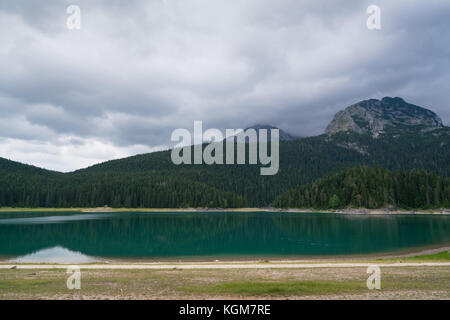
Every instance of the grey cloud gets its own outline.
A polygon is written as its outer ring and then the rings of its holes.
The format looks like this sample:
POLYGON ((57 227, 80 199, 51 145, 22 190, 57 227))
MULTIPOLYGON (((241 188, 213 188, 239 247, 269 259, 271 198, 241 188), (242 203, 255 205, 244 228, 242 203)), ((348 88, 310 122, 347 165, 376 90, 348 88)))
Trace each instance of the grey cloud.
POLYGON ((4 126, 0 131, 0 137, 28 140, 52 141, 58 149, 63 142, 75 146, 89 139, 106 142, 119 148, 135 145, 156 146, 169 143, 171 130, 180 127, 191 128, 194 120, 203 120, 205 127, 230 128, 245 127, 258 123, 270 123, 301 136, 320 134, 337 111, 359 100, 387 96, 401 96, 409 102, 429 107, 443 118, 445 123, 450 124, 449 96, 450 44, 450 2, 443 0, 421 1, 417 0, 377 1, 382 10, 382 31, 371 31, 366 28, 366 8, 372 1, 243 0, 239 1, 184 0, 124 1, 113 0, 41 1, 2 1, 0 7, 0 118, 4 126), (65 27, 66 6, 76 4, 82 8, 82 30, 69 32, 65 27))

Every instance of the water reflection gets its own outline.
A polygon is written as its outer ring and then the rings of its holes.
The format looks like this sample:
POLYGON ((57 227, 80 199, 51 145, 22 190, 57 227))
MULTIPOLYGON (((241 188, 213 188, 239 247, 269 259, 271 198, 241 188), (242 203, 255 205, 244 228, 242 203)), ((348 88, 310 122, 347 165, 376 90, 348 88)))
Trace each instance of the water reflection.
POLYGON ((7 256, 11 257, 24 256, 43 249, 59 247, 88 256, 112 258, 156 258, 246 256, 300 256, 362 254, 383 252, 432 245, 450 243, 450 216, 355 216, 331 214, 257 213, 137 213, 59 214, 52 215, 23 214, 19 219, 8 216, 3 219, 0 214, 0 256, 7 256))
POLYGON ((88 263, 100 260, 85 255, 79 252, 75 252, 59 246, 56 247, 45 249, 40 250, 36 252, 23 256, 7 260, 8 262, 25 263, 39 263, 43 262, 50 263, 88 263))
POLYGON ((104 219, 112 218, 103 214, 73 214, 71 215, 45 216, 33 217, 14 218, 10 218, 0 219, 0 224, 12 225, 17 224, 42 224, 59 223, 63 223, 73 221, 89 220, 104 219))

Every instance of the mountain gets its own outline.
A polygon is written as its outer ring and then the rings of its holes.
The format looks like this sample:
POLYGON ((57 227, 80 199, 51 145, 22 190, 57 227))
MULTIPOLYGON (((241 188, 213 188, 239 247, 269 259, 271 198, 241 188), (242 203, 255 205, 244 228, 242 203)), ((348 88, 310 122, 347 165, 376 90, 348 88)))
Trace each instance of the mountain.
POLYGON ((375 137, 377 137, 388 130, 393 130, 398 129, 402 130, 414 128, 426 129, 443 128, 442 120, 433 112, 427 109, 406 102, 401 98, 397 98, 386 97, 381 100, 372 99, 363 101, 348 107, 344 110, 337 113, 326 129, 326 134, 334 134, 338 132, 352 131, 358 133, 368 133, 375 137))
MULTIPOLYGON (((283 130, 271 125, 262 124, 259 124, 252 126, 245 129, 246 130, 251 129, 255 129, 258 134, 260 129, 264 129, 267 130, 268 134, 268 140, 272 140, 271 137, 271 130, 274 129, 278 129, 279 131, 279 140, 282 141, 290 141, 295 140, 301 138, 299 137, 295 137, 284 131, 283 130)), ((259 139, 259 134, 258 137, 259 139)))
MULTIPOLYGON (((174 208, 183 207, 209 207, 270 206, 276 198, 286 191, 356 166, 365 165, 376 165, 385 169, 406 171, 421 169, 446 177, 450 177, 450 128, 443 126, 439 118, 428 110, 401 102, 394 102, 384 108, 387 120, 383 124, 383 128, 375 139, 371 126, 358 125, 361 130, 338 130, 317 136, 280 142, 280 165, 278 174, 274 176, 260 176, 260 165, 174 165, 171 160, 171 151, 158 152, 109 161, 70 173, 56 173, 4 160, 0 161, 0 206, 82 207, 93 206, 174 208), (395 113, 399 118, 392 118, 395 113)), ((355 105, 367 105, 364 101, 355 105)))

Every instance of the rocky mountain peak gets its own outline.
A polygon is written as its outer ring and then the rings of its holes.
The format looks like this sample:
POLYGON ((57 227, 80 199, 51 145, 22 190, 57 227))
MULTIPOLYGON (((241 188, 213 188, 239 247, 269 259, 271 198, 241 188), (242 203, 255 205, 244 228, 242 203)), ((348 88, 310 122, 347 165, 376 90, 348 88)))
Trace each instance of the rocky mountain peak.
POLYGON ((360 133, 369 133, 376 137, 390 128, 395 129, 402 129, 415 127, 426 128, 436 128, 443 127, 442 120, 433 112, 427 109, 405 102, 402 98, 396 97, 386 97, 380 100, 374 99, 362 101, 348 107, 344 110, 337 113, 326 129, 326 134, 333 134, 338 132, 349 131, 360 133))

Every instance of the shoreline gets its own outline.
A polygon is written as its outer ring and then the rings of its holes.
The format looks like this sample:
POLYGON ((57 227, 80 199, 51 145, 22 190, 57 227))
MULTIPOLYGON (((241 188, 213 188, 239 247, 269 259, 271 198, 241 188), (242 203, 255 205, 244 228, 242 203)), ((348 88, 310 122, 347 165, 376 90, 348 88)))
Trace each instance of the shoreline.
POLYGON ((265 212, 270 213, 316 213, 335 214, 358 215, 433 215, 450 215, 450 209, 434 209, 426 210, 422 209, 402 210, 392 210, 383 208, 377 209, 356 208, 338 209, 312 209, 288 208, 284 209, 272 208, 112 208, 108 207, 86 208, 20 208, 0 207, 0 213, 29 212, 69 212, 92 213, 109 213, 132 212, 147 212, 162 213, 169 212, 192 213, 222 212, 251 213, 265 212))
POLYGON ((398 262, 388 263, 382 262, 350 263, 331 262, 329 263, 237 263, 239 264, 232 263, 226 264, 222 263, 218 264, 194 264, 190 263, 178 264, 0 264, 0 269, 16 269, 29 270, 42 269, 46 270, 51 269, 65 269, 69 266, 76 266, 82 269, 87 269, 134 270, 140 270, 144 269, 151 270, 181 270, 185 269, 190 270, 235 269, 294 269, 333 268, 366 268, 375 265, 381 267, 450 267, 450 262, 398 262))
MULTIPOLYGON (((286 257, 287 256, 257 257, 207 257, 189 258, 157 259, 119 259, 97 258, 93 256, 93 261, 80 263, 72 262, 22 262, 12 261, 0 256, 0 269, 6 266, 28 266, 32 265, 51 266, 66 266, 70 265, 87 266, 95 265, 124 266, 162 266, 160 265, 175 267, 182 265, 195 266, 214 266, 221 265, 225 266, 234 265, 252 265, 256 266, 265 265, 283 265, 312 264, 316 265, 325 264, 344 264, 365 263, 380 264, 405 263, 401 260, 414 262, 410 258, 424 257, 427 257, 447 251, 450 259, 450 246, 444 246, 430 246, 405 250, 386 252, 383 253, 324 256, 286 257)), ((428 261, 424 258, 423 261, 418 260, 417 263, 433 262, 437 261, 428 261)))

